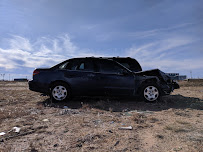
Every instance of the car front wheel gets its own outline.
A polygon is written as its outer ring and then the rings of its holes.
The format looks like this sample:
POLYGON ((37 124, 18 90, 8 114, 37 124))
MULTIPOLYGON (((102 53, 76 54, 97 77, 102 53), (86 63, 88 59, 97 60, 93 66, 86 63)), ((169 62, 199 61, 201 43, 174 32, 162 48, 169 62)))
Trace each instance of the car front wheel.
POLYGON ((142 90, 142 95, 144 100, 148 102, 153 102, 159 100, 160 96, 160 92, 158 86, 154 84, 147 84, 149 85, 145 85, 142 90))

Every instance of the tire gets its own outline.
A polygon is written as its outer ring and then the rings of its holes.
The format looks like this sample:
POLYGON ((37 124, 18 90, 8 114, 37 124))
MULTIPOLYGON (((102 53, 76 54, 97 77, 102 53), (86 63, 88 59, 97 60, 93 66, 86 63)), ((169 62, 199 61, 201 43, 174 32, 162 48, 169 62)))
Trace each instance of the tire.
POLYGON ((61 82, 57 82, 59 83, 56 83, 51 87, 51 91, 50 96, 53 101, 57 102, 61 102, 65 101, 70 98, 70 91, 71 93, 70 88, 67 84, 61 82))
POLYGON ((149 83, 151 84, 147 84, 142 87, 141 94, 143 100, 147 102, 152 102, 159 101, 161 93, 159 87, 154 83, 149 83))

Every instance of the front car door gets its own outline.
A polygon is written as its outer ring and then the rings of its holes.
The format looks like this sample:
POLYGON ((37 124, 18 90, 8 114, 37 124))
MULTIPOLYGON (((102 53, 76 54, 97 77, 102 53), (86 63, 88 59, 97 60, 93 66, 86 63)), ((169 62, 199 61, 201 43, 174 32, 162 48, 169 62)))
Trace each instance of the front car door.
MULTIPOLYGON (((134 75, 129 71, 124 68, 120 65, 114 61, 105 59, 98 59, 96 62, 98 74, 97 77, 101 78, 100 79, 100 83, 104 84, 103 85, 103 90, 107 95, 133 95, 135 84, 134 75)), ((102 88, 102 85, 100 85, 101 86, 102 88)))

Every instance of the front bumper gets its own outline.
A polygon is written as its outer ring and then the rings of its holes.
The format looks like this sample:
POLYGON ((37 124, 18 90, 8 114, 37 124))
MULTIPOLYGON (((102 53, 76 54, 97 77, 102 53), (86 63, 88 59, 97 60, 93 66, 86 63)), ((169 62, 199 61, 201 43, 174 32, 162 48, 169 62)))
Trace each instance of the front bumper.
POLYGON ((179 89, 180 87, 178 83, 173 81, 172 84, 173 88, 175 89, 179 89))
POLYGON ((169 95, 172 91, 173 93, 174 88, 175 89, 181 88, 180 87, 178 83, 173 81, 174 82, 169 83, 165 85, 162 85, 161 89, 162 87, 162 94, 165 95, 169 95))

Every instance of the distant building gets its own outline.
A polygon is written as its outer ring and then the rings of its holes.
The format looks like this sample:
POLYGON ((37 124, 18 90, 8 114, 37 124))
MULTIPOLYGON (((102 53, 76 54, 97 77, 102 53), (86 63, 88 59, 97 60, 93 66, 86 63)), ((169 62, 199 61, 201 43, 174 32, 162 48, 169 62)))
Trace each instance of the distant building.
POLYGON ((179 75, 179 73, 165 73, 173 80, 183 80, 187 79, 187 76, 185 75, 179 75))
POLYGON ((13 80, 19 82, 25 82, 29 80, 25 78, 17 78, 13 80))
POLYGON ((179 80, 183 80, 187 79, 187 76, 185 75, 180 75, 179 78, 179 80))

